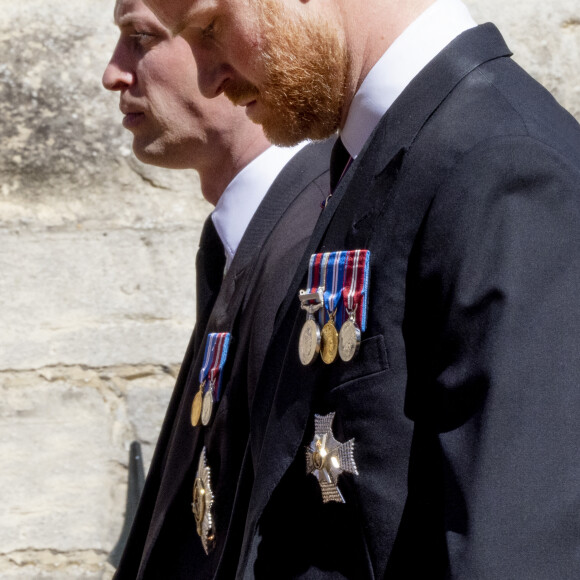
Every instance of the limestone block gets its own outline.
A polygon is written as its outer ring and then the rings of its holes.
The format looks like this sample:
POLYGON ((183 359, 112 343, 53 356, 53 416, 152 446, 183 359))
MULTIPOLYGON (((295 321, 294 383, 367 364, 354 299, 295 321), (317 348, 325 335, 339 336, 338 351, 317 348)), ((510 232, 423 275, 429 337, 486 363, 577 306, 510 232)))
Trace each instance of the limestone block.
POLYGON ((120 466, 125 459, 118 443, 113 437, 118 406, 114 401, 115 397, 102 388, 96 372, 77 369, 72 372, 52 371, 43 376, 33 373, 3 374, 0 379, 0 472, 2 492, 0 507, 0 546, 3 554, 34 549, 52 549, 60 552, 86 550, 108 551, 112 544, 113 510, 117 508, 114 491, 124 474, 120 466))
MULTIPOLYGON (((33 371, 1 373, 0 378, 0 475, 3 491, 0 506, 0 554, 12 560, 20 553, 18 566, 24 566, 31 550, 53 550, 53 555, 70 552, 96 553, 103 561, 116 541, 122 526, 126 495, 128 452, 131 441, 137 439, 142 443, 145 467, 148 467, 178 370, 178 366, 160 367, 145 365, 89 369, 78 367, 54 367, 33 371)), ((70 567, 75 561, 61 559, 54 562, 70 567)), ((4 563, 0 556, 0 578, 4 563)))
POLYGON ((166 231, 113 230, 109 231, 60 231, 38 232, 26 230, 0 232, 0 369, 27 369, 58 364, 83 364, 91 366, 107 366, 119 364, 167 364, 180 362, 193 327, 195 312, 195 255, 198 233, 194 228, 166 231))

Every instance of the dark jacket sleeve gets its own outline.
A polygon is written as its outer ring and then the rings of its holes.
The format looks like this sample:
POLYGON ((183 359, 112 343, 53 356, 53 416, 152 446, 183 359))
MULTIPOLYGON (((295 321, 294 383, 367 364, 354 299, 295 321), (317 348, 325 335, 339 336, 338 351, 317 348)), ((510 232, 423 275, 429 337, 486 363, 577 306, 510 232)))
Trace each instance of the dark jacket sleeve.
POLYGON ((466 154, 436 196, 417 243, 414 277, 410 276, 410 332, 408 338, 409 384, 405 408, 416 424, 409 485, 409 499, 436 513, 449 557, 448 577, 460 579, 535 578, 580 578, 580 566, 580 274, 580 174, 564 155, 527 136, 491 138, 466 154), (433 486, 428 474, 443 473, 441 486, 433 486))

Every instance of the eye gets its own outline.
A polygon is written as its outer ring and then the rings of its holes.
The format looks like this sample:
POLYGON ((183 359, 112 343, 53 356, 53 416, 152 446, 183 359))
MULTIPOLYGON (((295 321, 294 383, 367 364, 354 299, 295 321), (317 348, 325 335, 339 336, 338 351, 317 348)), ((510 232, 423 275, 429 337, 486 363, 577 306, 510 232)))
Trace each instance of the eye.
POLYGON ((201 30, 201 37, 204 39, 211 39, 215 37, 216 31, 216 20, 214 19, 205 27, 201 30))
POLYGON ((135 45, 140 46, 145 46, 152 43, 156 37, 152 34, 143 32, 136 31, 130 35, 129 35, 135 45))

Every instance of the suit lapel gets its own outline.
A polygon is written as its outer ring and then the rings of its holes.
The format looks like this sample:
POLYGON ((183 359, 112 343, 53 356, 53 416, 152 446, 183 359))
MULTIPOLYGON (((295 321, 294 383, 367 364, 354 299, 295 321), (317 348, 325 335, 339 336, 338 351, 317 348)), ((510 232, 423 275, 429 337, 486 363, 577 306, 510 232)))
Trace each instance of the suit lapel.
POLYGON ((273 491, 299 451, 311 412, 310 405, 320 368, 302 366, 296 362, 297 336, 303 320, 297 298, 298 290, 304 286, 310 255, 317 251, 331 251, 354 248, 346 247, 347 241, 353 232, 366 215, 382 211, 397 177, 397 172, 406 152, 425 123, 445 98, 466 75, 485 62, 511 54, 494 25, 487 24, 463 33, 432 60, 410 84, 385 115, 341 183, 321 216, 284 302, 277 317, 274 334, 260 380, 251 418, 251 439, 256 477, 250 505, 240 570, 244 568, 251 551, 259 519, 273 491), (286 353, 285 361, 278 363, 281 353, 286 353), (278 386, 272 386, 274 377, 278 386), (291 385, 285 383, 289 376, 291 385))
POLYGON ((241 242, 235 257, 238 263, 238 271, 241 271, 249 265, 255 257, 257 252, 263 245, 280 219, 299 194, 313 181, 329 169, 316 160, 329 158, 334 139, 330 139, 321 143, 308 145, 298 152, 292 160, 282 170, 273 183, 248 227, 241 242))
POLYGON ((289 207, 300 193, 312 182, 326 171, 316 159, 324 159, 329 156, 335 139, 330 139, 325 142, 306 146, 288 163, 276 178, 252 219, 241 241, 231 266, 231 272, 228 272, 228 283, 213 314, 219 327, 223 327, 232 322, 239 308, 238 300, 234 296, 245 296, 247 288, 253 280, 252 276, 245 276, 246 270, 251 267, 268 237, 289 207), (314 160, 310 164, 305 161, 314 160))
POLYGON ((223 332, 231 329, 246 294, 251 291, 254 280, 250 267, 257 257, 266 240, 289 206, 308 185, 327 170, 318 163, 305 163, 305 159, 310 159, 314 156, 325 158, 330 155, 333 139, 320 144, 308 145, 295 156, 281 171, 254 215, 241 241, 230 268, 226 275, 204 330, 200 328, 200 345, 195 354, 195 362, 190 367, 174 424, 152 522, 146 542, 140 569, 140 575, 144 574, 151 551, 161 530, 167 512, 202 444, 201 428, 192 429, 190 422, 190 405, 199 386, 198 375, 204 352, 205 338, 209 332, 223 332))

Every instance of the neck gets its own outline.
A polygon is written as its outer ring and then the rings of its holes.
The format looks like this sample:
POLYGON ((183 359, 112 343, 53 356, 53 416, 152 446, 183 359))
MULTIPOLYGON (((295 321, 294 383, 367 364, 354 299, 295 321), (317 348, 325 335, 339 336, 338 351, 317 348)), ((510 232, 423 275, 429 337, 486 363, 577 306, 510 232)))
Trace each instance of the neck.
POLYGON ((342 111, 341 128, 343 128, 354 96, 369 72, 391 45, 406 28, 436 0, 368 0, 363 3, 357 4, 357 10, 353 11, 349 0, 340 0, 339 5, 346 41, 350 56, 350 75, 345 97, 345 104, 342 111))
POLYGON ((240 171, 268 148, 271 144, 260 131, 250 140, 245 139, 232 143, 218 151, 214 151, 210 159, 202 165, 195 168, 198 172, 200 179, 201 190, 204 198, 210 203, 215 206, 229 184, 240 171))

